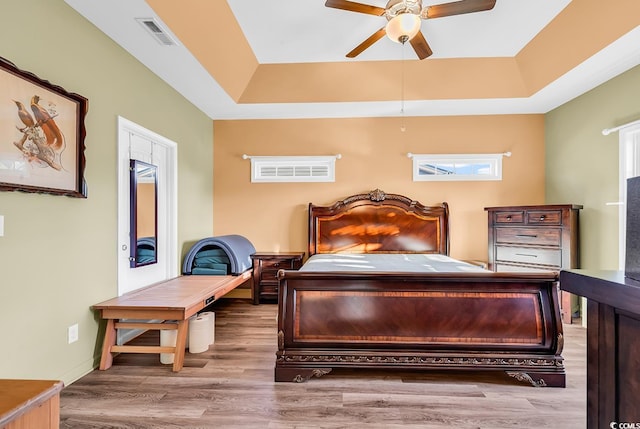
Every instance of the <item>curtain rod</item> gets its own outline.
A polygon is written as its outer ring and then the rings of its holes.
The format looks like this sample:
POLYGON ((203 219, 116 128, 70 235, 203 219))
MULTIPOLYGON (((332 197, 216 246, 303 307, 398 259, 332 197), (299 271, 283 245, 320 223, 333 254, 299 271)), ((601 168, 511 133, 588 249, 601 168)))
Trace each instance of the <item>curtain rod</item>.
POLYGON ((616 127, 604 129, 602 130, 602 134, 606 136, 613 132, 619 131, 621 129, 630 126, 638 124, 640 124, 640 119, 639 119, 616 127))
MULTIPOLYGON (((507 157, 511 157, 512 153, 509 151, 503 153, 499 153, 499 155, 502 155, 507 157)), ((410 152, 408 152, 407 155, 408 158, 412 158, 415 156, 419 156, 410 152)), ((490 154, 488 155, 492 155, 494 154, 490 154)))
MULTIPOLYGON (((245 159, 260 158, 266 158, 270 156, 253 156, 245 154, 243 154, 241 159, 247 160, 245 159)), ((336 155, 329 155, 329 157, 334 157, 337 159, 341 159, 343 155, 339 154, 334 154, 336 155)), ((306 158, 323 157, 323 156, 304 155, 300 157, 302 157, 306 158)), ((275 157, 280 158, 290 158, 290 156, 273 156, 275 159, 275 157)))

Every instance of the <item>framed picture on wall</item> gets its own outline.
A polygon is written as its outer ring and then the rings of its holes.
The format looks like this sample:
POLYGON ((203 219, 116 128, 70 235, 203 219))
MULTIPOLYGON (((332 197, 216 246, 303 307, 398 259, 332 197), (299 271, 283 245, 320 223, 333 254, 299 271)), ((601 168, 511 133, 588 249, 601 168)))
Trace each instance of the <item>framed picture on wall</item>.
POLYGON ((88 100, 80 95, 68 92, 62 88, 40 78, 29 72, 18 69, 14 64, 0 56, 0 191, 19 191, 87 198, 87 191, 84 177, 85 161, 85 118, 88 107, 88 100))

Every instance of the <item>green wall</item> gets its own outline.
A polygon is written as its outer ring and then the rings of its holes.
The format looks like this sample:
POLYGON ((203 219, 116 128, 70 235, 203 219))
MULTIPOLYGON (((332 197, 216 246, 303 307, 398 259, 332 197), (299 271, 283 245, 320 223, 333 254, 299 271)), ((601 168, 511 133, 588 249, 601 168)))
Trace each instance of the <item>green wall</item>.
POLYGON ((15 192, 0 192, 0 214, 5 216, 5 236, 0 238, 0 325, 3 329, 0 340, 0 378, 33 378, 60 379, 68 384, 91 370, 100 354, 99 323, 89 306, 117 295, 117 115, 122 116, 178 143, 179 224, 178 239, 181 251, 200 238, 212 235, 213 213, 212 121, 61 0, 13 0, 1 2, 0 11, 0 54, 18 67, 88 99, 85 176, 88 186, 88 199, 15 192), (68 326, 79 322, 79 341, 69 345, 66 338, 68 326))
POLYGON ((545 115, 546 169, 546 203, 569 203, 582 204, 585 208, 580 212, 581 267, 589 269, 618 269, 618 206, 605 204, 619 200, 618 133, 602 136, 602 130, 624 124, 640 118, 640 65, 559 107, 545 115))

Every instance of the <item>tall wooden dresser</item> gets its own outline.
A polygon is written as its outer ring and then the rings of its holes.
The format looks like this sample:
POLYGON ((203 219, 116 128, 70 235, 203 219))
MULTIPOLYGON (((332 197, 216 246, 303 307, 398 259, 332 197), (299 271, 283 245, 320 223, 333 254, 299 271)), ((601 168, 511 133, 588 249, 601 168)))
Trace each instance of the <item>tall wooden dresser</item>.
MULTIPOLYGON (((489 269, 498 272, 551 270, 558 271, 562 269, 579 268, 579 212, 581 205, 565 204, 567 205, 543 205, 492 207, 484 208, 488 213, 488 237, 489 269)), ((571 323, 571 296, 568 292, 560 291, 561 316, 565 323, 571 323)))

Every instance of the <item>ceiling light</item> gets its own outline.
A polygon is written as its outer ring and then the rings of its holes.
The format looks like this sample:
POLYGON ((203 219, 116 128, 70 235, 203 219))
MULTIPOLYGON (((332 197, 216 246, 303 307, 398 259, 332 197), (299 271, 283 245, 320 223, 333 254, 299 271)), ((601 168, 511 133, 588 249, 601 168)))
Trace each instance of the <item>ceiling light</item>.
POLYGON ((420 30, 421 22, 420 16, 407 12, 400 13, 388 21, 385 29, 388 37, 394 42, 403 44, 414 37, 420 30))

